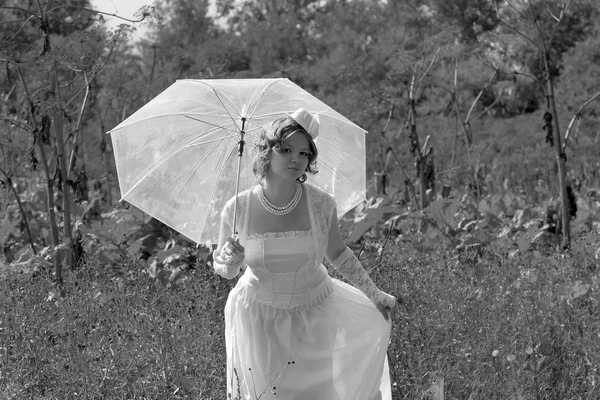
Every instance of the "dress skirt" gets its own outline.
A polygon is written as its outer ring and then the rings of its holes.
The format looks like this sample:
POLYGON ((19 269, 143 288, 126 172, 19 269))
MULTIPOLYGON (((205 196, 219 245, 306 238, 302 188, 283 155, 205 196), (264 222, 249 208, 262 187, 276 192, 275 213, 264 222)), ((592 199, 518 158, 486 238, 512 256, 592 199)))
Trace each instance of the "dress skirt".
POLYGON ((277 305, 258 295, 253 284, 256 280, 249 268, 229 295, 225 310, 226 340, 228 363, 228 398, 250 400, 264 399, 307 400, 352 400, 391 399, 391 390, 386 353, 390 335, 390 325, 365 295, 354 287, 326 275, 317 289, 319 293, 305 304, 290 307, 277 305))

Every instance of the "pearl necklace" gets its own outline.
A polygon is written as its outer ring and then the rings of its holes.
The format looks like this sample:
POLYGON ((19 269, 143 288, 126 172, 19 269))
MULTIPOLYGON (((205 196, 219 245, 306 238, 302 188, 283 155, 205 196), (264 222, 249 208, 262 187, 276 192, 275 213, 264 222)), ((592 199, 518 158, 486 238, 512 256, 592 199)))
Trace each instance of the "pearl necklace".
POLYGON ((262 185, 259 185, 258 192, 257 194, 260 201, 265 210, 274 215, 283 216, 281 215, 286 215, 293 211, 299 203, 303 193, 302 185, 297 184, 296 191, 294 196, 288 204, 282 207, 276 206, 269 201, 266 197, 264 193, 262 185))

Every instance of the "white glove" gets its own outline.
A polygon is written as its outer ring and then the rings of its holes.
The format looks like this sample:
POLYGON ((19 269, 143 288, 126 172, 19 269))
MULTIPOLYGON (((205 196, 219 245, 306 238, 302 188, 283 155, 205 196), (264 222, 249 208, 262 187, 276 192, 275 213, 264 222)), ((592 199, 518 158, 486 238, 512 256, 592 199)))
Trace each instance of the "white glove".
POLYGON ((216 273, 227 279, 231 279, 238 275, 245 258, 244 247, 239 243, 239 239, 234 240, 233 238, 228 237, 225 243, 219 251, 221 252, 213 251, 213 267, 216 273))

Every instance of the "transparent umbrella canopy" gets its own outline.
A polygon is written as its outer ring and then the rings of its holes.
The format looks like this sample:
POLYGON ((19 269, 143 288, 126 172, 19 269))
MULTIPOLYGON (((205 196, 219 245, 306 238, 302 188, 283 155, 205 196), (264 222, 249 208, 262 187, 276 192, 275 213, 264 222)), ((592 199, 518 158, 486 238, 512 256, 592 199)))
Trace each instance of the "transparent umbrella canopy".
POLYGON ((334 195, 340 216, 365 200, 366 186, 365 145, 365 130, 358 126, 288 79, 223 79, 197 80, 185 79, 176 82, 110 131, 122 199, 169 226, 197 243, 209 245, 218 239, 221 211, 225 203, 238 193, 255 185, 256 179, 252 170, 253 155, 248 146, 265 126, 274 119, 292 113, 299 107, 320 115, 320 134, 316 141, 319 152, 317 175, 310 175, 307 182, 334 195))

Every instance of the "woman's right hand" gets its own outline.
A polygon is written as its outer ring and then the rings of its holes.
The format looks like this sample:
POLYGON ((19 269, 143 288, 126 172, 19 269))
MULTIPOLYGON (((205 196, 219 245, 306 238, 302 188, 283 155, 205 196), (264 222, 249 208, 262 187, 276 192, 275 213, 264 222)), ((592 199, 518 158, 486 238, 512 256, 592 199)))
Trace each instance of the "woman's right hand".
POLYGON ((215 251, 213 257, 215 261, 221 264, 228 266, 235 266, 241 264, 245 258, 244 247, 239 243, 239 239, 235 239, 228 237, 225 242, 221 249, 219 254, 215 251))

